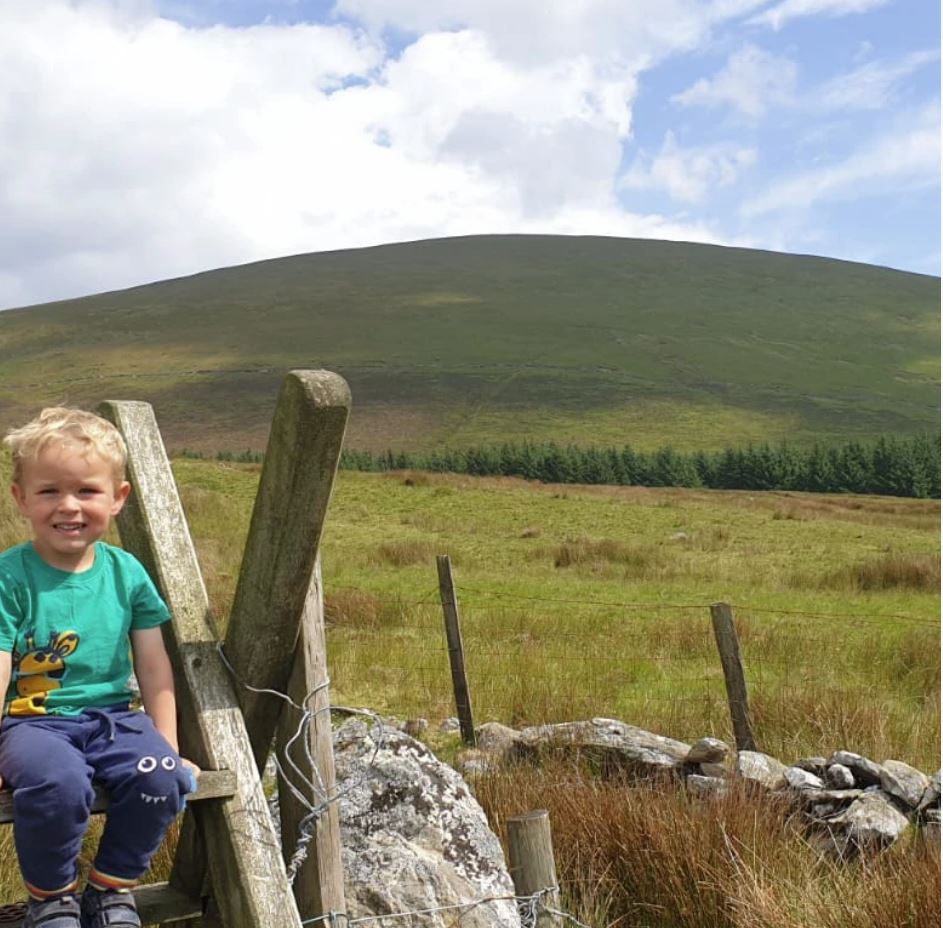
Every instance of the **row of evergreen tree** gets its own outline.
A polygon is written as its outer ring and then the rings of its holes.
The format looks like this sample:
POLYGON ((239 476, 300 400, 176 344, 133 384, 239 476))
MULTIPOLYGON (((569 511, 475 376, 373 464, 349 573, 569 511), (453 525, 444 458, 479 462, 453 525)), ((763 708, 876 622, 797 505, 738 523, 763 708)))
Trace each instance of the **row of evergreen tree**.
POLYGON ((798 447, 785 443, 775 446, 765 444, 715 452, 679 452, 668 447, 652 452, 642 452, 627 446, 620 449, 529 442, 471 447, 464 450, 438 449, 427 453, 343 451, 340 467, 364 471, 380 471, 410 469, 488 476, 514 476, 555 483, 701 487, 725 489, 768 490, 796 490, 817 492, 878 494, 922 498, 940 498, 940 438, 924 434, 910 437, 882 437, 872 442, 850 442, 833 446, 798 447))

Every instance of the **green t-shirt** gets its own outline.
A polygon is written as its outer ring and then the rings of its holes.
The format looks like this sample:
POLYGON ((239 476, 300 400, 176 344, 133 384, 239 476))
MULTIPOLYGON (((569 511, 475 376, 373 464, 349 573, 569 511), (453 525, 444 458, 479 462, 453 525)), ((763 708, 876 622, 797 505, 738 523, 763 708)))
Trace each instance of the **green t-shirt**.
POLYGON ((93 567, 82 573, 65 572, 47 564, 28 541, 0 553, 0 651, 12 652, 12 678, 4 703, 5 715, 76 715, 88 708, 109 706, 130 701, 129 678, 132 670, 129 631, 157 626, 170 619, 170 612, 141 564, 130 553, 102 542, 96 543, 93 567))

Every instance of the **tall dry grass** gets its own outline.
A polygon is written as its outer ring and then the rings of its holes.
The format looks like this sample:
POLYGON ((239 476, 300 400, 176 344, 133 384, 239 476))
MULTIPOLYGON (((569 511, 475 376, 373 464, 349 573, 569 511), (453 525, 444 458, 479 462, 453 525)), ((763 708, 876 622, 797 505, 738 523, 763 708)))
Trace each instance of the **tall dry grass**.
POLYGON ((691 797, 673 782, 638 784, 592 779, 577 767, 556 761, 542 768, 518 767, 478 780, 476 792, 495 830, 503 836, 507 818, 538 808, 549 809, 558 875, 568 911, 595 928, 901 928, 928 928, 939 925, 940 897, 939 846, 933 842, 908 840, 879 856, 844 865, 822 856, 805 834, 803 823, 787 803, 735 790, 723 798, 708 800, 691 797))

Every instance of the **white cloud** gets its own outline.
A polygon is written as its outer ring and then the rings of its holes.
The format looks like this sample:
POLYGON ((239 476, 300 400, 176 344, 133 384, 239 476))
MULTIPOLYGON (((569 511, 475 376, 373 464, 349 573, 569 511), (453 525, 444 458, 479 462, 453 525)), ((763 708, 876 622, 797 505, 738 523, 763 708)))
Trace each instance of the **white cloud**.
POLYGON ((778 31, 787 21, 800 17, 822 15, 833 17, 866 12, 886 4, 889 0, 783 0, 771 8, 753 17, 750 22, 769 26, 778 31))
POLYGON ((642 156, 636 159, 621 181, 623 188, 634 190, 662 190, 675 200, 693 204, 702 202, 712 190, 734 184, 742 170, 755 164, 758 155, 755 149, 731 143, 721 143, 683 148, 678 145, 673 133, 669 131, 665 136, 661 150, 654 158, 642 156))
POLYGON ((910 190, 937 187, 940 181, 940 140, 938 103, 904 117, 886 134, 871 141, 843 160, 829 165, 797 173, 775 183, 763 194, 745 203, 740 214, 747 219, 778 211, 805 210, 820 202, 848 199, 858 200, 910 190))
POLYGON ((811 97, 815 106, 825 109, 841 110, 858 109, 883 109, 892 102, 901 81, 929 63, 939 60, 939 51, 917 51, 909 54, 897 62, 871 61, 848 73, 840 75, 823 84, 811 97))
POLYGON ((564 57, 502 57, 492 37, 477 29, 425 34, 391 61, 380 42, 343 25, 188 28, 154 15, 148 4, 114 0, 48 0, 33 4, 0 0, 0 56, 5 66, 0 101, 0 306, 78 295, 269 257, 435 236, 495 232, 560 232, 717 241, 721 237, 704 222, 687 223, 625 212, 616 196, 622 143, 630 131, 637 72, 616 56, 599 61, 566 45, 564 57))
POLYGON ((798 71, 795 62, 785 57, 775 55, 751 44, 732 53, 724 67, 712 78, 701 78, 690 87, 672 97, 672 102, 687 106, 712 106, 730 105, 751 117, 761 116, 770 106, 786 104, 793 101, 798 71))
POLYGON ((627 66, 634 71, 673 52, 695 48, 707 38, 713 24, 759 6, 759 0, 651 0, 574 0, 549 4, 544 0, 450 0, 440 3, 423 0, 338 0, 336 7, 340 13, 355 17, 376 32, 388 27, 419 34, 434 31, 471 29, 486 35, 499 57, 524 65, 587 56, 603 69, 614 64, 618 71, 627 66))

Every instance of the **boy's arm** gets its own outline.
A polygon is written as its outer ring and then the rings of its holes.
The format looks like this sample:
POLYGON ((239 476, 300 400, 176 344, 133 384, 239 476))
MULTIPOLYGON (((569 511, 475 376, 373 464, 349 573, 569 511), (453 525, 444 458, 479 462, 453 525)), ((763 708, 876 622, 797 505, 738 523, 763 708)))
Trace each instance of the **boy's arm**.
MULTIPOLYGON (((132 630, 131 639, 135 674, 138 682, 145 711, 152 719, 157 729, 175 751, 179 752, 177 733, 176 704, 172 666, 164 645, 160 626, 146 629, 132 630)), ((184 762, 197 771, 196 765, 189 761, 184 762)))
MULTIPOLYGON (((2 717, 2 705, 6 698, 7 689, 9 685, 12 669, 12 656, 10 652, 6 651, 0 651, 0 717, 2 717)), ((0 787, 2 787, 2 777, 0 777, 0 787)))

